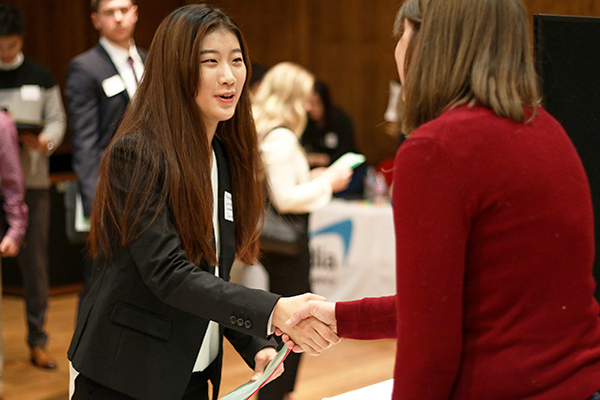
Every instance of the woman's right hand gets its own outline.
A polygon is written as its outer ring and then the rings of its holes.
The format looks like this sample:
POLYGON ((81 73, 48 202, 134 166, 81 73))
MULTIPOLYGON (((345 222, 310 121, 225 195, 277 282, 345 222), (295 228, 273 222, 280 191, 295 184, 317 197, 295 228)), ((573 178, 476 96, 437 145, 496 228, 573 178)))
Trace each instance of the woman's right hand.
POLYGON ((332 188, 333 193, 336 193, 346 189, 350 182, 353 172, 353 170, 349 167, 336 165, 329 167, 323 172, 323 176, 324 176, 330 181, 332 188))

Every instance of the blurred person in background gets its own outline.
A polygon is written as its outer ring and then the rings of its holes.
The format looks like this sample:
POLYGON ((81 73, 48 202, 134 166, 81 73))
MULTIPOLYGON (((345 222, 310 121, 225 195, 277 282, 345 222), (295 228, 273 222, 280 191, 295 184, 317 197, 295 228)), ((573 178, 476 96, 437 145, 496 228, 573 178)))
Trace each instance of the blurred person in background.
POLYGON ((29 130, 24 128, 19 135, 21 146, 19 153, 26 186, 25 201, 29 209, 29 222, 22 249, 17 256, 17 261, 22 278, 25 292, 25 305, 28 331, 27 342, 30 349, 30 360, 36 366, 49 369, 56 368, 56 361, 46 348, 48 335, 44 328, 48 303, 49 277, 49 257, 48 240, 50 229, 50 216, 51 210, 50 195, 49 158, 62 142, 66 128, 66 119, 60 89, 48 69, 25 57, 22 51, 25 35, 25 22, 21 13, 17 8, 0 4, 0 108, 6 108, 16 122, 29 124, 29 130))
POLYGON ((592 274, 594 255, 594 233, 592 203, 588 181, 579 156, 562 126, 541 107, 531 49, 528 14, 522 0, 406 0, 397 16, 395 30, 399 38, 395 53, 399 75, 403 84, 401 117, 402 131, 407 137, 396 155, 392 199, 396 240, 397 295, 335 303, 308 303, 290 322, 290 326, 305 316, 315 316, 328 323, 342 337, 361 339, 398 338, 392 398, 396 400, 481 400, 527 399, 532 400, 596 400, 600 398, 600 308, 594 297, 595 283, 592 274))
MULTIPOLYGON (((266 176, 270 206, 287 219, 297 228, 302 242, 300 252, 297 256, 264 251, 259 259, 269 274, 269 291, 288 297, 310 292, 309 274, 310 270, 310 256, 308 240, 308 221, 309 213, 325 206, 331 199, 333 194, 346 188, 351 177, 352 169, 343 167, 318 169, 311 172, 307 158, 300 142, 307 120, 307 113, 311 108, 310 101, 314 85, 314 76, 299 65, 284 61, 272 67, 265 75, 253 100, 253 110, 266 176)), ((290 354, 285 363, 285 371, 282 376, 259 391, 259 400, 275 400, 290 399, 293 391, 300 358, 300 354, 290 354)))

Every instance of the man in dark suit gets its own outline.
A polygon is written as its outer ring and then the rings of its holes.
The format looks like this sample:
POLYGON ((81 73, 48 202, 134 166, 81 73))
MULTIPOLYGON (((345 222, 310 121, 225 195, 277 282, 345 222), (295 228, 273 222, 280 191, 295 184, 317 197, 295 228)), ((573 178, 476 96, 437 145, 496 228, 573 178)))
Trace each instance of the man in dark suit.
MULTIPOLYGON (((67 75, 66 94, 68 101, 68 114, 72 135, 72 165, 77 177, 85 217, 90 217, 98 180, 100 161, 105 150, 116 130, 127 105, 137 89, 137 83, 143 73, 143 63, 147 54, 144 50, 139 52, 132 38, 138 18, 136 0, 91 0, 92 11, 91 18, 94 26, 100 33, 99 43, 89 50, 73 59, 69 66, 67 75)), ((84 298, 88 291, 91 278, 91 263, 87 262, 84 268, 84 287, 80 295, 80 299, 84 298)))

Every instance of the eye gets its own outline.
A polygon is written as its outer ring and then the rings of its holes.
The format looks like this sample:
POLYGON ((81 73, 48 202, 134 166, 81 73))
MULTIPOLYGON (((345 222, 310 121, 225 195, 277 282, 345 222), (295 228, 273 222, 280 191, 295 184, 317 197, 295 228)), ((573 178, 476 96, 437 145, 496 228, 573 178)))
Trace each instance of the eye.
POLYGON ((201 60, 201 64, 215 63, 216 65, 217 61, 216 59, 207 59, 202 61, 201 60))

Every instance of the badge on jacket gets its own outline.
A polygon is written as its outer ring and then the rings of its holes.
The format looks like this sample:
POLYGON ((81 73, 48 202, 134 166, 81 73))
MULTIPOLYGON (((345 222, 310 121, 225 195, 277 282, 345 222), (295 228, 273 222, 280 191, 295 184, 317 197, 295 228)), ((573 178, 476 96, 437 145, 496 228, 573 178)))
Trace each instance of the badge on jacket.
POLYGON ((232 197, 231 193, 230 193, 226 191, 224 193, 224 219, 228 221, 233 222, 233 208, 232 197))

